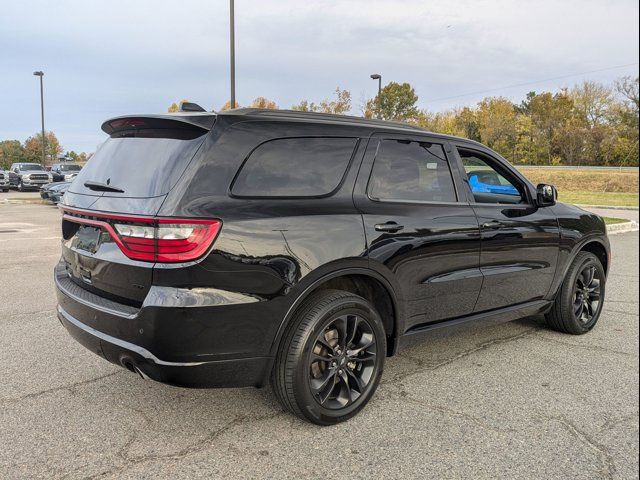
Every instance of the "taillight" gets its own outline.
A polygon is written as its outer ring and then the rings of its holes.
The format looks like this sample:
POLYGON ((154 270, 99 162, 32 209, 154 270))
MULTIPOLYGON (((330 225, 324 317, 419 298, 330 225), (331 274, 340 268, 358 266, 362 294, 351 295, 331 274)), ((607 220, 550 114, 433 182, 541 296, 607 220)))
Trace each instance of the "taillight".
POLYGON ((117 234, 122 243, 121 247, 123 251, 129 258, 141 260, 163 262, 183 262, 197 259, 206 252, 219 232, 221 224, 220 220, 192 220, 164 218, 156 218, 152 225, 143 225, 115 223, 114 226, 117 234))
POLYGON ((71 211, 96 218, 95 220, 65 214, 64 219, 73 222, 99 227, 107 231, 125 255, 132 259, 144 261, 168 263, 185 262, 196 260, 206 253, 217 236, 223 223, 216 219, 187 219, 112 215, 68 209, 71 211))

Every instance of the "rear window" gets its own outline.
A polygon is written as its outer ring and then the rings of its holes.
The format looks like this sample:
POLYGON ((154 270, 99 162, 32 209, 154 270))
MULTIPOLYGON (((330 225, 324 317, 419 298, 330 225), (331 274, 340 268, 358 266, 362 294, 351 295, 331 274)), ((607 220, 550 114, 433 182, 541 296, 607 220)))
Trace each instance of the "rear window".
POLYGON ((162 138, 157 131, 154 138, 150 132, 145 132, 145 136, 125 136, 117 138, 109 138, 90 159, 80 171, 69 190, 74 193, 94 195, 103 195, 100 191, 92 190, 84 186, 85 182, 95 182, 109 185, 125 192, 105 192, 103 196, 129 197, 152 197, 167 194, 175 184, 206 137, 203 130, 201 135, 195 138, 168 138, 162 138))
POLYGON ((348 166, 357 142, 356 138, 309 138, 278 139, 269 141, 259 146, 252 152, 239 171, 231 189, 233 195, 244 197, 315 197, 329 195, 339 186, 348 166))

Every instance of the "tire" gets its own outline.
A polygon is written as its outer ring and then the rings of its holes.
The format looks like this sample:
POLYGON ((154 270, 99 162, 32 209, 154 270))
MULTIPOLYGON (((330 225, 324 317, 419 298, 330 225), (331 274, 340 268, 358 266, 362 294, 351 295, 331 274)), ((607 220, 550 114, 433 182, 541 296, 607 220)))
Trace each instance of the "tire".
POLYGON ((585 334, 595 327, 601 313, 605 297, 606 278, 603 266, 598 258, 590 252, 579 252, 568 270, 560 290, 551 309, 546 315, 546 320, 549 327, 560 332, 576 335, 585 334), (589 274, 584 272, 593 272, 593 280, 589 281, 589 274))
POLYGON ((18 185, 18 191, 23 192, 25 191, 25 189, 21 180, 18 185))
POLYGON ((276 396, 285 409, 303 419, 319 425, 330 425, 345 421, 357 414, 372 397, 378 385, 382 373, 386 351, 386 337, 381 318, 372 305, 362 297, 341 290, 324 290, 311 295, 296 312, 283 338, 275 360, 271 381, 276 396))

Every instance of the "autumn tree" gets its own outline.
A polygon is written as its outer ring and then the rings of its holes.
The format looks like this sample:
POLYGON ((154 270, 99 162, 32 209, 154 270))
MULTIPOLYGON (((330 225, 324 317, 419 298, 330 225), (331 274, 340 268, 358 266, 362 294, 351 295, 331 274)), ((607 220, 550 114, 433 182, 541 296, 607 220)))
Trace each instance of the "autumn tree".
POLYGON ((252 102, 250 106, 251 108, 270 109, 278 109, 278 108, 277 104, 273 101, 261 96, 259 96, 252 102))
POLYGON ((502 155, 509 158, 513 157, 515 150, 517 134, 516 125, 516 111, 512 102, 505 98, 496 97, 485 99, 478 104, 477 115, 478 132, 482 142, 502 155))
POLYGON ((25 161, 25 155, 24 148, 19 140, 5 140, 0 142, 0 170, 9 168, 12 163, 21 162, 25 161))
MULTIPOLYGON (((219 111, 226 111, 231 109, 231 101, 229 100, 222 105, 219 111)), ((236 100, 234 108, 240 108, 240 106, 236 100)))
POLYGON ((379 95, 367 102, 364 109, 364 116, 370 118, 378 118, 386 120, 405 121, 417 121, 419 116, 419 112, 416 106, 418 97, 413 87, 408 83, 403 83, 389 82, 381 91, 379 95))
MULTIPOLYGON (((41 163, 42 157, 42 134, 39 132, 26 140, 24 144, 24 155, 27 162, 41 163)), ((46 148, 45 153, 49 162, 54 162, 57 157, 63 152, 63 149, 55 134, 50 131, 46 133, 46 148)))
POLYGON ((292 110, 312 112, 317 112, 333 114, 347 114, 351 109, 351 96, 350 92, 346 90, 341 90, 338 86, 334 93, 336 98, 332 100, 327 99, 323 100, 318 104, 304 100, 297 104, 292 106, 292 110))
POLYGON ((172 113, 179 112, 182 104, 189 101, 186 99, 184 99, 179 102, 178 103, 174 102, 168 107, 168 113, 172 113))

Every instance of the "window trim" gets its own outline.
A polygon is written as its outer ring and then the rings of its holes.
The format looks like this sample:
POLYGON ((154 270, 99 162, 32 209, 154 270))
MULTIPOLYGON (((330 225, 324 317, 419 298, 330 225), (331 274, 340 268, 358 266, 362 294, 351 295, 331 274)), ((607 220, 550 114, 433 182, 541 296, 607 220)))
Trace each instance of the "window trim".
MULTIPOLYGON (((456 143, 453 145, 463 177, 463 183, 465 184, 470 197, 468 202, 472 205, 498 207, 502 209, 506 208, 529 207, 536 206, 532 199, 530 184, 522 175, 505 160, 503 160, 495 153, 479 146, 456 143), (524 203, 516 203, 512 204, 506 203, 489 203, 477 202, 469 184, 466 171, 459 151, 460 149, 470 151, 476 153, 489 159, 489 164, 497 173, 502 175, 500 169, 507 172, 517 180, 517 182, 522 188, 526 197, 524 203), (493 168, 492 164, 496 164, 501 168, 497 169, 493 168)), ((504 178, 509 181, 506 177, 504 178)))
POLYGON ((303 135, 301 136, 290 136, 270 138, 258 144, 250 150, 237 169, 232 180, 229 185, 227 193, 230 198, 239 199, 287 200, 316 199, 327 198, 333 196, 342 188, 353 163, 359 148, 362 138, 354 136, 326 135, 303 135), (255 151, 263 145, 270 142, 281 140, 289 140, 308 139, 331 139, 335 138, 344 139, 351 139, 355 140, 353 150, 345 168, 344 172, 337 185, 333 190, 325 194, 317 195, 298 195, 294 196, 284 195, 239 195, 233 192, 233 188, 245 165, 255 151))
POLYGON ((375 152, 372 159, 368 177, 365 187, 365 196, 370 201, 378 203, 406 205, 455 205, 466 204, 461 199, 451 161, 452 154, 447 153, 447 147, 451 145, 443 139, 433 139, 426 137, 402 136, 383 136, 381 135, 376 137, 377 143, 375 152), (376 161, 381 144, 384 140, 405 140, 411 142, 426 142, 441 145, 445 155, 445 159, 451 177, 454 195, 456 199, 455 201, 412 200, 392 199, 394 200, 373 198, 370 194, 370 185, 376 161))

